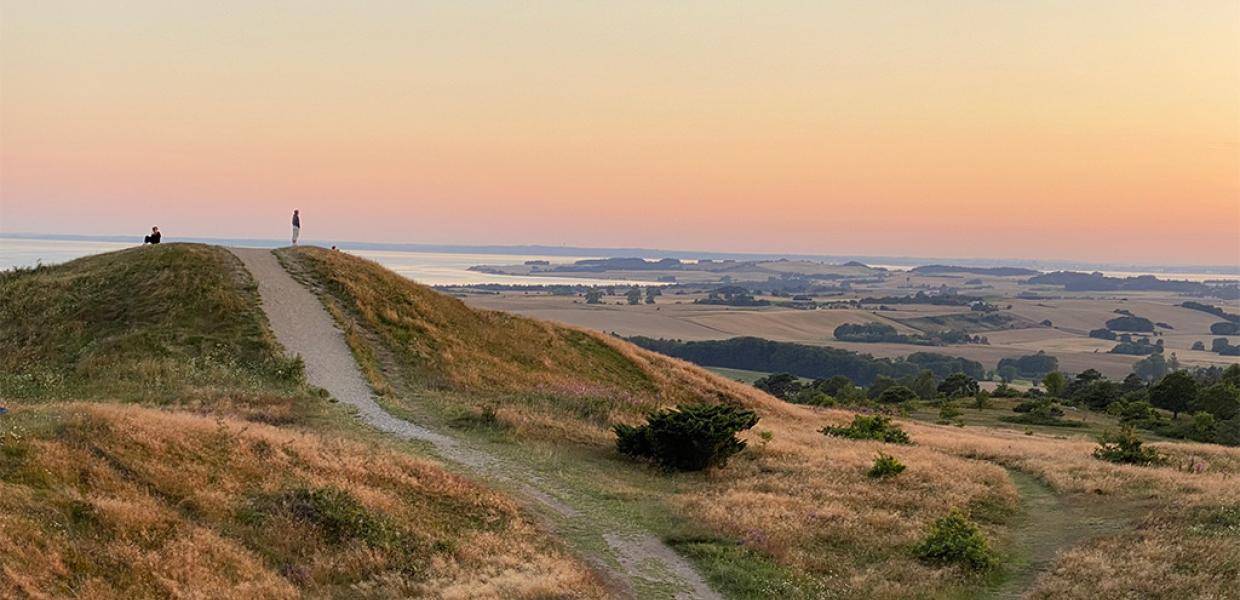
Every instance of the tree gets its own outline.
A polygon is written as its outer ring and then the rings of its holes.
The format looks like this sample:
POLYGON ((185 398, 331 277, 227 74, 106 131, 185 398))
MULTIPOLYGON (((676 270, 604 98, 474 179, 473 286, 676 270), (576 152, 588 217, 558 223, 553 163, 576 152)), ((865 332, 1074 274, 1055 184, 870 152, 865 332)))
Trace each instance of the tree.
POLYGON ((836 375, 829 378, 814 380, 813 386, 829 396, 835 397, 841 395, 844 391, 853 389, 855 386, 851 380, 847 377, 842 375, 836 375))
POLYGON ((1155 353, 1133 364, 1133 373, 1145 380, 1151 382, 1155 382, 1161 379, 1171 370, 1166 359, 1159 353, 1155 353))
POLYGON ((1152 406, 1173 412, 1173 419, 1178 419, 1178 414, 1187 410, 1191 403, 1195 402, 1198 391, 1198 385, 1195 379, 1186 371, 1176 371, 1169 374, 1150 389, 1150 398, 1152 406))
POLYGON ((876 378, 874 383, 868 390, 867 396, 872 399, 876 399, 888 388, 897 385, 896 379, 886 376, 881 375, 876 378))
POLYGON ((885 404, 898 404, 912 401, 917 399, 918 395, 911 389, 902 385, 893 385, 884 390, 878 397, 878 401, 885 404))
POLYGON ((1144 389, 1145 387, 1145 382, 1143 378, 1136 373, 1130 373, 1123 381, 1121 384, 1121 392, 1126 394, 1132 392, 1144 389))
POLYGON ((1042 381, 1048 393, 1051 397, 1062 398, 1068 384, 1067 379, 1060 371, 1053 371, 1045 376, 1042 381))
POLYGON ((1235 387, 1240 388, 1240 364, 1232 364, 1224 370, 1221 379, 1221 383, 1227 384, 1235 387))
POLYGON ((975 395, 979 389, 977 381, 962 373, 957 373, 950 376, 938 385, 938 391, 950 398, 962 397, 975 395))
POLYGON ((1203 341, 1197 340, 1199 341, 1194 342, 1191 349, 1195 351, 1205 351, 1205 346, 1203 341))
POLYGON ((788 373, 777 373, 756 380, 753 385, 757 388, 783 400, 791 400, 801 389, 801 383, 797 377, 788 373))
POLYGON ((915 393, 920 398, 924 400, 929 400, 934 398, 937 393, 937 382, 933 373, 928 370, 922 370, 919 374, 911 378, 906 378, 908 381, 904 384, 915 393))
POLYGON ((1190 403, 1188 408, 1194 412, 1206 412, 1221 420, 1228 420, 1240 413, 1240 389, 1226 383, 1219 383, 1201 389, 1194 400, 1190 403))
POLYGON ((641 303, 642 297, 642 293, 640 287, 634 287, 626 293, 627 304, 632 305, 637 305, 641 303))
POLYGON ((592 290, 586 293, 586 304, 602 304, 603 291, 597 290, 592 290))
POLYGON ((1011 365, 1005 365, 997 369, 997 373, 1000 379, 1005 383, 1009 383, 1016 379, 1019 374, 1017 368, 1011 365))

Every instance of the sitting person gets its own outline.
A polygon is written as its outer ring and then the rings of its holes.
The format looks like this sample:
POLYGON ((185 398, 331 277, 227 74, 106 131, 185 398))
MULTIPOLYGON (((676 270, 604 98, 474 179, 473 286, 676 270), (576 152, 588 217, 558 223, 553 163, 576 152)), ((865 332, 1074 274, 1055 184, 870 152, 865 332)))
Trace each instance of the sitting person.
POLYGON ((152 227, 152 233, 144 237, 144 244, 159 244, 161 239, 161 234, 158 227, 152 227))

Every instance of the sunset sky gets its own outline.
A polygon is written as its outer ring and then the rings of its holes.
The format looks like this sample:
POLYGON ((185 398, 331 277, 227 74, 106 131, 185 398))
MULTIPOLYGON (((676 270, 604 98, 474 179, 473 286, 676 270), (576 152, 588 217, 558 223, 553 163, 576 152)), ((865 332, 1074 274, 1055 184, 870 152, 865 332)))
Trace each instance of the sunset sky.
POLYGON ((135 234, 159 224, 171 240, 179 236, 284 238, 292 208, 301 208, 306 238, 421 243, 526 243, 864 255, 1065 259, 1101 262, 1240 264, 1240 1, 1115 1, 769 2, 524 2, 169 1, 83 2, 0 0, 0 232, 135 234))

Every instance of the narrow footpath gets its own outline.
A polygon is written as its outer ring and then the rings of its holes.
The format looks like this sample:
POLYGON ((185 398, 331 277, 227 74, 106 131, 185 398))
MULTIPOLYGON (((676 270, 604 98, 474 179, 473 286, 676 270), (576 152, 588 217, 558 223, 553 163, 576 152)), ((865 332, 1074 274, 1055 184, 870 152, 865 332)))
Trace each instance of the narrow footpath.
MULTIPOLYGON (((504 483, 545 507, 564 522, 585 521, 577 508, 566 503, 553 493, 538 487, 538 477, 519 478, 499 458, 462 444, 460 440, 395 417, 377 403, 340 330, 318 298, 289 274, 269 249, 229 248, 242 262, 257 282, 261 304, 276 338, 288 353, 301 356, 309 383, 325 390, 338 401, 356 409, 358 417, 377 430, 403 439, 427 442, 445 459, 463 465, 479 476, 504 483)), ((656 537, 642 531, 598 531, 613 554, 603 567, 609 569, 611 577, 621 579, 629 591, 674 588, 671 597, 678 599, 721 600, 691 564, 656 537)))
POLYGON ((1140 507, 1114 501, 1103 506, 1083 503, 1058 494, 1043 482, 1024 472, 1009 468, 1008 473, 1019 491, 1022 505, 1020 519, 1012 533, 1016 541, 1015 556, 1009 576, 997 587, 983 596, 995 600, 1016 600, 1028 596, 1035 588, 1039 577, 1053 567, 1060 551, 1095 537, 1121 532, 1142 513, 1140 507))

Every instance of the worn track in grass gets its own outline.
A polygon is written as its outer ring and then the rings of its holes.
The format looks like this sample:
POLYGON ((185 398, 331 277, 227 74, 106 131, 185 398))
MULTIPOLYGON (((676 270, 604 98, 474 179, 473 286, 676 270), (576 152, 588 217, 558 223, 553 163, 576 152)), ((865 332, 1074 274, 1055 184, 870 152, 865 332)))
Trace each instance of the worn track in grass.
MULTIPOLYGON (((382 432, 408 440, 416 440, 430 443, 441 457, 465 466, 479 476, 502 482, 545 507, 559 520, 585 523, 594 522, 575 507, 557 497, 554 491, 541 488, 537 476, 521 476, 521 471, 501 458, 467 446, 458 439, 395 417, 377 403, 341 332, 316 295, 294 279, 281 265, 271 250, 231 248, 257 282, 263 310, 277 339, 288 352, 302 356, 309 383, 325 390, 338 401, 354 407, 362 420, 382 432)), ((721 598, 686 560, 649 532, 629 530, 607 530, 597 532, 611 551, 610 561, 593 562, 610 570, 609 579, 621 581, 626 591, 678 598, 712 600, 721 598)))

